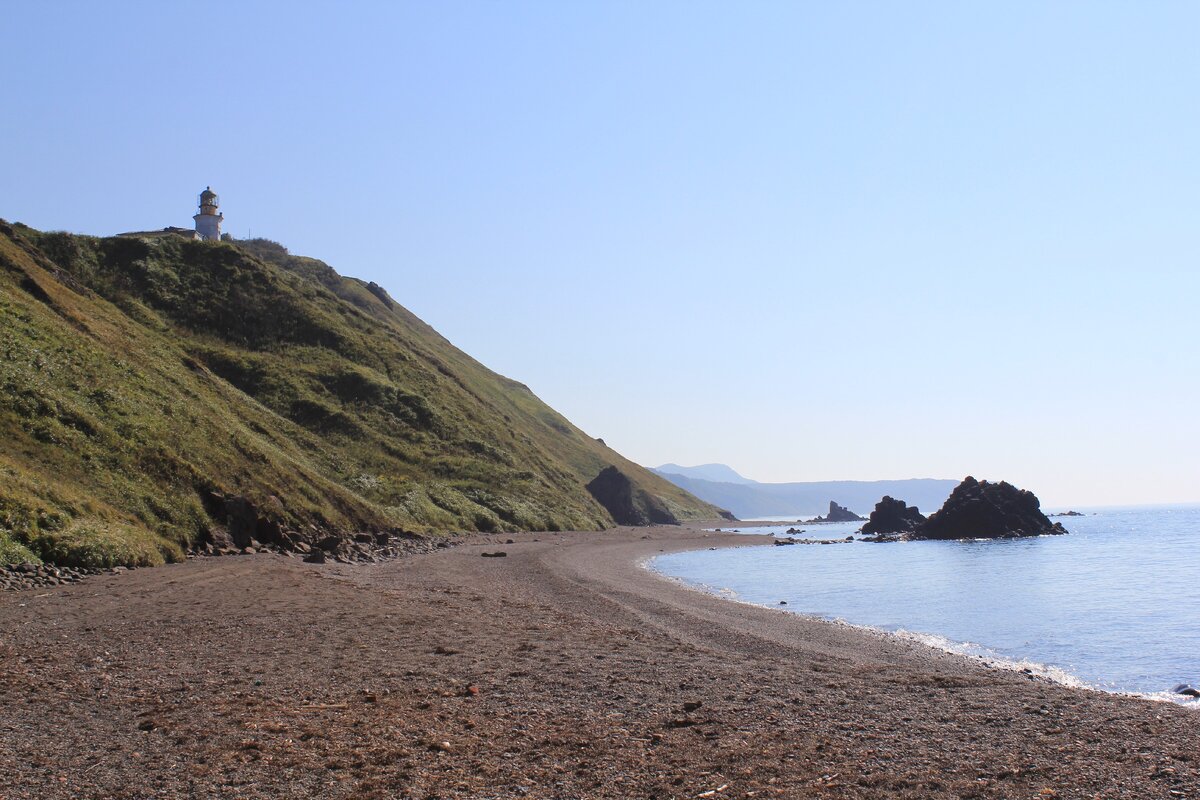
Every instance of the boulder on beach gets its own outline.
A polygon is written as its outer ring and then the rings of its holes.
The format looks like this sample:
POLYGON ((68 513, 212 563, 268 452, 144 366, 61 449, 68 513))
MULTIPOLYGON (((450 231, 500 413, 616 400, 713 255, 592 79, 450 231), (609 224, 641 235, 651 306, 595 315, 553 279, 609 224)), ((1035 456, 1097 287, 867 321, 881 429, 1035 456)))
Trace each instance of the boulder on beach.
POLYGON ((1006 538, 1068 533, 1060 523, 1051 522, 1040 509, 1040 501, 1032 492, 1019 489, 1006 482, 992 483, 968 476, 956 487, 940 510, 931 516, 909 536, 914 539, 1006 538))
POLYGON ((867 522, 860 531, 865 534, 885 534, 910 533, 918 529, 926 520, 916 506, 909 506, 903 501, 885 495, 876 505, 867 522))

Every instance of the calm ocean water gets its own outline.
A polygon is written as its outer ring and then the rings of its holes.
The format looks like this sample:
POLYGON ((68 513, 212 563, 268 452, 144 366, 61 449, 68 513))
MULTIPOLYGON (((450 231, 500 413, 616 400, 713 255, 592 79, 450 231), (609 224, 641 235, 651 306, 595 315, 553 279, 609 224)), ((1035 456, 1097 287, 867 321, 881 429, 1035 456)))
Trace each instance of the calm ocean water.
MULTIPOLYGON (((733 595, 740 600, 774 607, 786 600, 786 610, 882 629, 957 652, 1029 667, 1062 681, 1111 691, 1132 692, 1184 700, 1168 692, 1180 682, 1200 686, 1200 506, 1093 510, 1083 517, 1060 518, 1070 535, 1017 540, 816 545, 689 552, 660 556, 651 563, 654 569, 709 590, 733 595)), ((825 539, 845 537, 859 524, 808 526, 806 536, 825 539)), ((787 525, 766 530, 782 534, 787 525)))

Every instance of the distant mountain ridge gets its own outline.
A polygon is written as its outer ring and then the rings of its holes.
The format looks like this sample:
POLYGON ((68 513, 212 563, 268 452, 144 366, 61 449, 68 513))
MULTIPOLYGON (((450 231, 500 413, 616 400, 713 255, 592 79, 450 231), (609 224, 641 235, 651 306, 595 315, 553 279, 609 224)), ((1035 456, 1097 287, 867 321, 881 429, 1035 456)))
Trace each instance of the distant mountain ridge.
POLYGON ((666 471, 673 463, 652 470, 702 500, 726 509, 740 519, 794 515, 798 518, 815 516, 826 511, 831 500, 865 517, 886 494, 903 500, 930 512, 939 508, 957 484, 956 480, 927 478, 871 481, 838 481, 775 483, 760 483, 744 478, 725 465, 713 464, 682 468, 691 474, 666 471), (738 478, 738 482, 706 479, 695 476, 698 469, 707 474, 721 474, 724 469, 738 478))
POLYGON ((721 482, 739 484, 758 484, 758 481, 744 477, 727 465, 718 463, 703 464, 691 467, 687 467, 672 463, 667 463, 651 470, 661 475, 670 474, 683 476, 689 478, 715 482, 721 482))

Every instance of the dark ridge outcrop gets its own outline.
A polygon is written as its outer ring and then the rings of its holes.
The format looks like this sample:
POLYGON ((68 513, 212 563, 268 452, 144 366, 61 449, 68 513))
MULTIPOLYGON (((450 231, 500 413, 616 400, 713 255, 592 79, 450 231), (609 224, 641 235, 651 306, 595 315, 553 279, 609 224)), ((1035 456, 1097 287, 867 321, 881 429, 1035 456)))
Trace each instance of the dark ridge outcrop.
POLYGON ((918 529, 927 520, 916 506, 909 506, 903 501, 886 495, 877 503, 868 520, 861 530, 865 534, 881 534, 910 533, 918 529))
POLYGON ((945 504, 912 534, 912 539, 1008 538, 1068 533, 1061 523, 1052 523, 1040 509, 1040 501, 1032 492, 1019 489, 1006 482, 994 483, 979 481, 969 476, 953 490, 945 504))
POLYGON ((383 287, 372 281, 367 283, 367 289, 381 301, 388 309, 392 309, 395 305, 395 303, 383 287))
POLYGON ((600 472, 586 487, 588 491, 609 513, 618 524, 640 526, 659 524, 678 525, 679 521, 660 499, 633 485, 629 477, 614 466, 609 466, 600 472))

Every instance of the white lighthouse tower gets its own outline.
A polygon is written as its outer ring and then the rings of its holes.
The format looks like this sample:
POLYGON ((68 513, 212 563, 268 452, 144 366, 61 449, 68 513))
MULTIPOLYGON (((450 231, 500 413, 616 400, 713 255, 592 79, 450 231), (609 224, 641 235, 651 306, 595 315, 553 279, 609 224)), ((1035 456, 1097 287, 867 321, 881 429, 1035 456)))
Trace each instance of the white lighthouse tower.
POLYGON ((195 227, 197 233, 201 239, 211 241, 219 241, 221 235, 220 226, 224 215, 218 211, 219 201, 218 195, 212 191, 210 187, 206 187, 205 191, 199 195, 199 213, 194 215, 195 227))

